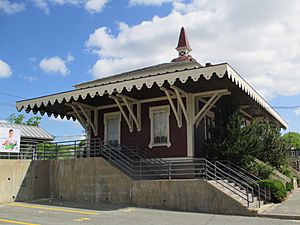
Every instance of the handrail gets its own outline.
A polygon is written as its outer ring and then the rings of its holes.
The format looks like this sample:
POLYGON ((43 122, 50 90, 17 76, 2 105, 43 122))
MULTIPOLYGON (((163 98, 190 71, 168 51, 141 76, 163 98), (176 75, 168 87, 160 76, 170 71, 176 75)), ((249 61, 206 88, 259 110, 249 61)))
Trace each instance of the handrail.
POLYGON ((217 163, 222 166, 234 173, 242 179, 254 186, 255 187, 253 187, 256 192, 258 197, 259 205, 260 207, 260 200, 263 199, 266 201, 271 199, 270 192, 271 191, 266 188, 261 188, 260 184, 257 182, 261 180, 261 179, 251 173, 231 162, 227 160, 221 160, 223 161, 218 161, 214 162, 217 163), (239 172, 241 171, 245 172, 243 173, 239 172), (223 163, 225 162, 226 164, 223 163))
MULTIPOLYGON (((226 179, 231 179, 235 181, 234 184, 239 186, 240 187, 245 189, 246 191, 246 198, 248 206, 249 206, 249 203, 252 202, 250 203, 254 202, 253 188, 248 184, 243 181, 241 181, 237 178, 231 175, 224 171, 220 168, 218 167, 214 164, 207 160, 207 163, 216 170, 215 173, 218 172, 222 173, 221 174, 226 176, 226 179), (251 194, 252 198, 251 201, 249 201, 248 197, 249 193, 249 189, 251 190, 251 194)), ((235 190, 239 190, 233 185, 231 185, 235 190)), ((228 182, 229 186, 230 184, 230 182, 228 182)), ((239 196, 241 195, 239 194, 238 194, 239 196)), ((216 178, 215 180, 217 181, 216 178)))
POLYGON ((41 145, 37 148, 27 145, 22 149, 23 152, 14 156, 20 158, 24 156, 30 159, 45 159, 43 160, 87 157, 103 157, 115 166, 118 167, 128 175, 134 179, 159 179, 194 178, 212 180, 219 184, 242 199, 246 201, 248 206, 255 201, 254 194, 258 194, 258 199, 268 192, 261 191, 260 187, 256 182, 253 177, 247 176, 241 169, 242 173, 232 165, 230 166, 228 162, 226 164, 218 161, 213 163, 203 158, 196 158, 168 160, 162 159, 145 147, 136 143, 112 145, 97 138, 97 139, 84 140, 66 141, 41 145))
POLYGON ((233 169, 232 167, 234 167, 234 168, 239 170, 240 171, 241 171, 246 175, 256 181, 261 180, 260 178, 253 174, 249 172, 243 168, 232 162, 228 160, 220 160, 218 161, 224 164, 225 164, 225 163, 230 165, 227 165, 233 169))

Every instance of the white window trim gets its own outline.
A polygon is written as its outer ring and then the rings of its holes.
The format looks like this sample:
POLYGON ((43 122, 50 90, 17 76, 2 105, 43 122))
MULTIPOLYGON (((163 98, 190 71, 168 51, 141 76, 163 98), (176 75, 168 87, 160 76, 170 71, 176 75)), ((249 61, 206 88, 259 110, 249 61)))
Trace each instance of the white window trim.
POLYGON ((109 119, 113 119, 118 118, 119 120, 119 135, 118 139, 119 143, 117 144, 120 144, 121 140, 121 112, 112 112, 108 113, 104 113, 104 142, 107 143, 107 120, 109 119))
POLYGON ((169 119, 170 115, 170 106, 168 105, 162 105, 164 106, 160 106, 150 107, 149 109, 150 127, 150 141, 149 148, 158 147, 164 146, 171 147, 170 136, 170 123, 169 119), (153 120, 153 114, 157 112, 166 112, 168 117, 167 124, 167 143, 163 143, 155 144, 154 141, 154 137, 153 120))

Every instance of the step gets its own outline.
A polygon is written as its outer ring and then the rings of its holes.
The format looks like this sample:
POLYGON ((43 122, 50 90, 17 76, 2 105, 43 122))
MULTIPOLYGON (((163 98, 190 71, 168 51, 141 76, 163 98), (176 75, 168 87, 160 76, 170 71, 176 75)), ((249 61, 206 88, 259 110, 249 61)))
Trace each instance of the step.
MULTIPOLYGON (((236 193, 233 192, 232 189, 228 188, 225 187, 215 181, 208 181, 220 190, 224 192, 225 193, 238 201, 245 206, 248 207, 247 203, 246 197, 246 192, 240 194, 244 195, 243 198, 236 193)), ((249 203, 249 208, 258 208, 259 206, 258 198, 255 195, 253 198, 253 202, 251 202, 249 203)), ((249 193, 248 196, 250 201, 252 200, 252 193, 249 193)), ((260 201, 260 204, 261 206, 264 205, 264 201, 260 201)))

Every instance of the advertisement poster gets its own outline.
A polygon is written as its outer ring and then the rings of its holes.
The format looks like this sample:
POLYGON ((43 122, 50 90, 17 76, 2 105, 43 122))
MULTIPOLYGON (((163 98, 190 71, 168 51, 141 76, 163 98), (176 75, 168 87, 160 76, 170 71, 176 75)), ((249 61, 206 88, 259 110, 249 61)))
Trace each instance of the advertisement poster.
POLYGON ((19 129, 9 128, 0 128, 0 152, 13 153, 19 153, 20 151, 20 140, 21 138, 20 131, 19 129))

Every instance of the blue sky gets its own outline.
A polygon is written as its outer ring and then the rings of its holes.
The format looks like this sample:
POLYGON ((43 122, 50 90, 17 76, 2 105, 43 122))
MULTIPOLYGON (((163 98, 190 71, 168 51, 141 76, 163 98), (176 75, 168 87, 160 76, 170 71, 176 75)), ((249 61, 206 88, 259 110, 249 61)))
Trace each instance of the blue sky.
MULTIPOLYGON (((300 71, 300 29, 296 21, 300 21, 300 9, 296 1, 289 1, 289 6, 282 1, 243 1, 231 0, 210 1, 204 0, 187 1, 175 0, 33 0, 22 1, 0 0, 0 120, 6 119, 10 113, 17 113, 14 107, 15 101, 21 99, 16 97, 30 98, 63 91, 70 90, 74 84, 128 70, 169 61, 176 56, 175 47, 181 25, 185 26, 193 49, 192 55, 201 63, 210 62, 214 63, 227 62, 247 80, 274 106, 294 106, 287 109, 277 109, 289 123, 289 130, 300 132, 300 71)), ((82 134, 82 128, 72 122, 55 120, 44 116, 41 125, 55 136, 82 134)))

